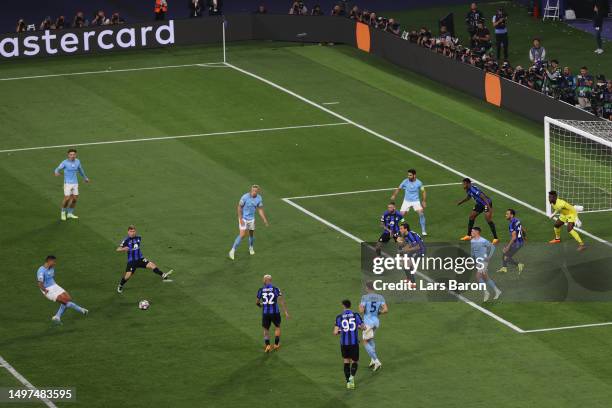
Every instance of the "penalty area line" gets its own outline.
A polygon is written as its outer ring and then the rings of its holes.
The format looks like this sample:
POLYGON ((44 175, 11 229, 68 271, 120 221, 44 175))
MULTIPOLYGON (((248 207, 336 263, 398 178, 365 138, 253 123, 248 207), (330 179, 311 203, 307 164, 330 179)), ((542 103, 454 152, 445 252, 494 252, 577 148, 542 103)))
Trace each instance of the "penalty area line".
MULTIPOLYGON (((37 391, 38 389, 31 383, 20 373, 1 356, 0 357, 0 365, 4 368, 24 386, 30 390, 37 391)), ((47 407, 52 408, 57 408, 57 406, 50 400, 46 398, 40 398, 40 401, 44 403, 47 407)))
MULTIPOLYGON (((303 199, 325 197, 347 195, 366 193, 374 192, 391 191, 397 187, 392 187, 390 188, 386 188, 363 190, 352 191, 344 192, 330 193, 322 194, 291 197, 285 199, 292 200, 303 199)), ((437 184, 423 185, 424 188, 440 187, 447 186, 458 185, 463 184, 458 182, 454 182, 450 183, 445 183, 437 184)))
POLYGON ((568 326, 564 326, 548 328, 536 329, 524 330, 525 333, 537 333, 555 331, 584 328, 606 326, 612 325, 612 322, 604 322, 602 323, 596 323, 577 325, 568 326))
POLYGON ((343 121, 334 123, 303 125, 269 128, 265 128, 241 130, 216 132, 195 134, 186 135, 168 136, 132 139, 91 142, 45 146, 22 148, 0 150, 0 153, 9 153, 36 150, 41 150, 71 147, 90 146, 114 144, 157 141, 180 139, 194 138, 211 136, 228 135, 243 134, 263 132, 271 132, 289 130, 315 128, 349 125, 343 121))
MULTIPOLYGON (((360 244, 361 244, 365 241, 336 225, 312 212, 294 202, 289 198, 283 198, 282 200, 305 214, 327 226, 343 235, 360 244)), ((503 318, 457 293, 452 291, 447 291, 452 295, 462 302, 481 312, 518 333, 524 334, 525 331, 511 322, 503 318)), ((434 282, 434 280, 428 276, 422 273, 417 271, 416 275, 429 282, 434 282)))

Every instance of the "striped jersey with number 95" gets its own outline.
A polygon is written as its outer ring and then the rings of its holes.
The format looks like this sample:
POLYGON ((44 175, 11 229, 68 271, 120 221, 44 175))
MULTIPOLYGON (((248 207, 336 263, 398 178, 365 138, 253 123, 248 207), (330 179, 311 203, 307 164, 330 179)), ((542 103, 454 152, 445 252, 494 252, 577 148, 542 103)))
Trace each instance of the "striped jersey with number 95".
POLYGON ((341 314, 336 317, 336 321, 335 325, 340 329, 340 341, 342 346, 350 345, 354 345, 359 344, 358 328, 363 324, 362 318, 359 314, 354 312, 350 310, 346 310, 341 314))

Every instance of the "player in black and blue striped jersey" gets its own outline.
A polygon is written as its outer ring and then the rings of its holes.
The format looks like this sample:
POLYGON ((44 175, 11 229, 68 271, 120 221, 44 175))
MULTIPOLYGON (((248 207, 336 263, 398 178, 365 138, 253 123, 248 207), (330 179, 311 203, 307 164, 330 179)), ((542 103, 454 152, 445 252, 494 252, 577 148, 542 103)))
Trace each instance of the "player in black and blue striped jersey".
POLYGON ((506 220, 508 220, 509 224, 510 241, 505 246, 503 249, 503 256, 502 267, 497 271, 501 273, 506 273, 508 270, 508 264, 512 265, 516 267, 520 276, 525 267, 524 263, 518 262, 513 258, 523 246, 525 242, 525 231, 520 220, 516 217, 516 213, 514 209, 507 209, 505 215, 506 220))
POLYGON ((164 282, 171 282, 168 278, 169 275, 173 273, 173 270, 166 272, 160 270, 155 263, 145 258, 141 250, 142 237, 138 235, 134 225, 130 225, 128 228, 128 234, 122 241, 116 251, 119 252, 126 252, 128 259, 124 276, 122 278, 117 288, 117 293, 122 293, 124 286, 138 268, 145 268, 150 269, 161 277, 164 282))
POLYGON ((394 202, 392 200, 388 205, 386 210, 381 217, 380 221, 383 231, 378 240, 376 247, 376 252, 377 256, 381 256, 382 248, 383 244, 389 242, 392 238, 395 242, 399 234, 399 227, 400 223, 403 218, 401 212, 397 210, 394 202))
POLYGON ((358 369, 359 353, 359 329, 364 329, 364 323, 359 313, 356 313, 351 310, 351 304, 350 300, 346 299, 342 301, 343 308, 343 312, 336 317, 333 334, 340 337, 341 353, 344 364, 344 371, 346 382, 347 389, 355 389, 355 382, 354 378, 358 369))
POLYGON ((476 186, 472 182, 470 178, 463 178, 463 187, 467 194, 465 198, 459 201, 456 205, 460 205, 472 199, 475 201, 475 205, 472 210, 469 216, 467 234, 460 239, 463 241, 469 241, 471 238, 471 232, 478 215, 484 212, 486 220, 491 230, 493 237, 492 243, 496 245, 499 241, 496 230, 495 224, 493 221, 493 203, 491 198, 489 197, 476 186))
MULTIPOLYGON (((397 240, 398 244, 398 252, 401 254, 406 254, 413 258, 425 256, 426 250, 425 244, 421 236, 417 233, 411 230, 409 224, 403 221, 400 225, 400 229, 399 236, 397 240)), ((410 268, 404 271, 408 280, 410 281, 412 286, 416 287, 416 278, 413 272, 413 265, 410 268)))
POLYGON ((281 317, 279 305, 282 307, 285 317, 290 318, 284 297, 279 288, 275 287, 272 283, 272 275, 265 275, 263 278, 263 287, 258 290, 257 295, 256 305, 262 308, 262 324, 264 336, 264 350, 266 353, 280 348, 281 322, 281 317), (275 327, 275 334, 274 347, 271 346, 270 342, 269 329, 273 323, 275 327))

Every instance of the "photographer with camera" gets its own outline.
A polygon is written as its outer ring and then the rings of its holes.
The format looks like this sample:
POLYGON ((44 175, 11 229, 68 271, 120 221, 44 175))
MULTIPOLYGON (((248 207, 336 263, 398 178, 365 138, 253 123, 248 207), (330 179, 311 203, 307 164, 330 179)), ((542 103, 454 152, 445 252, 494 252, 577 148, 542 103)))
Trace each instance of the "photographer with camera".
POLYGON ((550 63, 550 65, 545 65, 544 70, 546 75, 545 78, 545 85, 543 89, 544 93, 553 97, 556 99, 559 99, 561 94, 561 87, 563 80, 561 69, 559 65, 558 61, 553 59, 550 63))
POLYGON ((201 17, 202 15, 202 0, 189 0, 188 4, 189 12, 189 17, 192 18, 197 17, 201 17))
POLYGON ((390 18, 387 23, 386 31, 387 31, 395 35, 400 35, 401 33, 400 25, 395 19, 391 18, 390 18))
POLYGON ((508 61, 504 61, 501 66, 498 72, 498 75, 503 78, 510 80, 514 79, 513 78, 514 72, 509 62, 508 61))
POLYGON ((303 1, 294 1, 290 9, 289 10, 289 15, 306 15, 308 14, 308 10, 303 1))
POLYGON ((582 109, 588 110, 591 106, 591 98, 593 91, 593 77, 589 74, 588 70, 589 69, 585 66, 580 69, 580 74, 576 78, 576 89, 578 104, 582 109))
POLYGON ((527 74, 525 70, 522 66, 518 65, 514 71, 512 78, 513 81, 525 86, 527 86, 527 74))
POLYGON ((479 11, 475 2, 471 3, 470 10, 467 14, 465 20, 470 40, 470 49, 475 47, 474 39, 474 35, 476 34, 478 27, 478 22, 484 19, 484 14, 479 11))
POLYGON ((484 25, 484 20, 480 20, 477 25, 476 31, 473 37, 474 46, 474 50, 482 55, 488 52, 492 46, 491 42, 491 38, 489 29, 484 25))
POLYGON ((595 82, 591 99, 591 104, 593 112, 598 116, 603 116, 603 104, 604 94, 607 88, 607 83, 606 79, 604 75, 598 75, 595 82))
POLYGON ((353 20, 360 21, 361 21, 361 12, 358 6, 354 5, 349 14, 349 18, 353 20))
POLYGON ((602 113, 602 117, 609 120, 612 120, 612 80, 608 80, 606 87, 603 92, 601 97, 602 113))
POLYGON ((24 32, 27 30, 27 26, 24 19, 19 19, 16 27, 16 31, 17 33, 24 32))
POLYGON ((560 99, 565 102, 575 106, 576 103, 576 98, 575 94, 576 86, 576 77, 572 73, 570 67, 564 67, 562 74, 562 82, 561 95, 560 99))
POLYGON ((312 8, 311 13, 312 16, 322 16, 323 14, 322 10, 320 5, 317 4, 312 8))
POLYGON ((503 46, 504 54, 504 60, 508 60, 508 46, 509 44, 508 39, 507 20, 508 16, 501 7, 493 17, 492 20, 495 32, 497 53, 496 54, 499 61, 501 58, 501 49, 503 46))

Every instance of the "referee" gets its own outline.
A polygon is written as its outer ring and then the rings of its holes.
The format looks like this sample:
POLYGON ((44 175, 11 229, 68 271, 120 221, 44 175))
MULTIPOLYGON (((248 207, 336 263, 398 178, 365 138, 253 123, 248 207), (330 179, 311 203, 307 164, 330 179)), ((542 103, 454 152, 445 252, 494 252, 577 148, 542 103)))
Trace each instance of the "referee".
POLYGON ((507 61, 508 59, 508 43, 507 16, 501 7, 492 18, 492 22, 494 27, 496 39, 497 57, 499 61, 501 58, 501 49, 503 46, 504 54, 504 60, 507 61))

